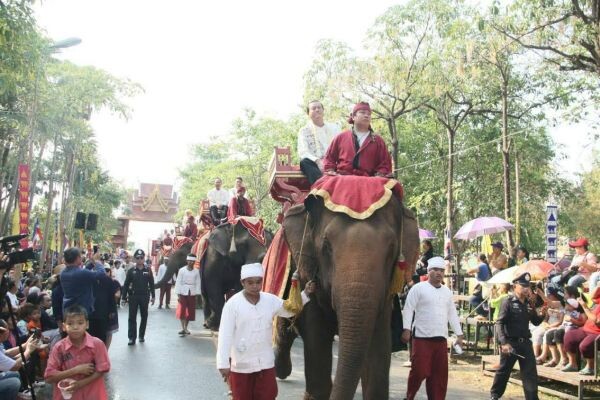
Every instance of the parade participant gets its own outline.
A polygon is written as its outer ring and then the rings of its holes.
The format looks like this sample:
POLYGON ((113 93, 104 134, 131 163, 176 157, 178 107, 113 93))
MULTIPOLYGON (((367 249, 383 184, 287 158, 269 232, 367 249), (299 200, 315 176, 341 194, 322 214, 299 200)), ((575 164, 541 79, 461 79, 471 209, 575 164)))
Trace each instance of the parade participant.
POLYGON ((535 307, 535 296, 530 287, 531 277, 529 273, 523 273, 513 280, 514 294, 507 297, 501 304, 498 318, 496 322, 496 328, 501 349, 500 365, 495 374, 494 381, 490 392, 492 400, 499 400, 503 395, 515 362, 519 361, 521 379, 526 400, 538 399, 537 388, 537 374, 536 361, 533 351, 529 326, 530 322, 537 326, 544 320, 545 314, 544 307, 539 314, 535 307))
POLYGON ((94 311, 94 287, 99 277, 104 274, 104 269, 100 272, 94 272, 84 268, 81 268, 82 262, 81 254, 79 249, 73 247, 65 250, 63 256, 66 267, 60 274, 60 281, 63 291, 63 310, 73 305, 80 305, 84 307, 89 315, 94 311))
POLYGON ((54 384, 53 399, 64 399, 58 383, 65 379, 73 380, 64 390, 72 394, 71 400, 104 400, 108 397, 103 377, 110 369, 110 363, 107 350, 103 342, 85 332, 88 325, 86 310, 79 306, 73 306, 65 309, 63 329, 67 332, 67 337, 61 340, 53 347, 45 373, 46 381, 54 384))
POLYGON ((145 342, 145 336, 148 314, 148 304, 150 300, 152 305, 154 305, 155 299, 154 282, 152 272, 144 264, 144 260, 145 254, 143 250, 137 249, 134 254, 134 258, 136 262, 135 268, 128 271, 124 285, 123 296, 123 302, 129 301, 128 336, 129 340, 128 345, 134 345, 137 337, 137 313, 139 308, 141 318, 139 330, 139 343, 145 342))
MULTIPOLYGON (((240 279, 243 287, 242 291, 236 294, 225 304, 222 314, 218 340, 217 357, 217 367, 226 382, 229 381, 234 400, 274 400, 277 396, 277 386, 274 365, 274 355, 272 347, 272 321, 275 316, 290 317, 294 314, 284 309, 284 301, 278 297, 269 293, 261 292, 264 271, 261 264, 256 263, 242 266, 240 279)), ((314 283, 308 282, 302 294, 302 300, 305 305, 309 300, 308 295, 314 292, 314 283)))
POLYGON ((310 120, 305 126, 301 128, 298 134, 298 150, 300 161, 300 168, 308 180, 311 185, 321 177, 324 170, 323 163, 323 159, 330 144, 334 137, 340 130, 338 125, 324 122, 324 107, 320 101, 315 100, 308 103, 306 110, 310 120))
POLYGON ((491 267, 492 274, 496 274, 499 271, 507 268, 508 264, 508 258, 502 252, 504 245, 500 242, 496 242, 492 244, 492 252, 488 258, 489 262, 489 266, 491 267))
POLYGON ((221 215, 223 215, 226 219, 228 205, 230 198, 228 191, 222 188, 222 182, 220 178, 216 178, 214 184, 215 188, 209 191, 207 195, 209 201, 210 207, 210 213, 213 220, 214 225, 217 226, 221 224, 222 220, 221 215))
POLYGON ((201 294, 200 277, 199 270, 195 269, 194 264, 197 257, 193 254, 188 254, 186 258, 187 265, 179 269, 175 286, 175 292, 178 297, 178 303, 176 312, 176 316, 181 322, 182 330, 178 332, 180 336, 189 335, 188 325, 190 321, 195 321, 196 296, 201 294))
POLYGON ((339 174, 346 175, 377 176, 390 176, 392 172, 391 157, 381 136, 375 134, 371 127, 371 109, 368 103, 360 102, 354 106, 352 113, 348 121, 353 125, 352 129, 344 131, 335 137, 327 150, 324 161, 324 168, 326 174, 333 175, 339 174))
POLYGON ((184 236, 188 237, 189 238, 193 241, 195 241, 197 237, 198 233, 198 228, 193 215, 189 215, 186 226, 184 232, 184 236))
POLYGON ((433 400, 443 400, 446 396, 448 381, 448 361, 447 348, 448 324, 452 327, 453 332, 457 335, 456 343, 462 347, 463 336, 458 315, 453 300, 451 290, 442 284, 445 270, 445 263, 443 257, 432 257, 428 262, 428 280, 414 285, 408 293, 403 311, 403 327, 402 340, 407 344, 412 338, 411 357, 411 368, 408 379, 407 400, 414 400, 423 380, 426 380, 426 388, 428 399, 433 400))
MULTIPOLYGON (((235 180, 235 185, 234 187, 230 189, 229 194, 230 194, 230 198, 233 198, 237 196, 238 190, 239 188, 244 186, 243 182, 243 178, 238 176, 235 180)), ((246 196, 246 195, 247 194, 243 195, 246 196)))
POLYGON ((166 234, 162 241, 162 245, 165 246, 173 246, 173 241, 170 233, 166 233, 166 234))
POLYGON ((228 220, 234 219, 240 216, 255 216, 250 203, 247 198, 245 198, 246 189, 243 186, 238 189, 236 196, 230 200, 229 204, 228 213, 228 220))
POLYGON ((123 283, 124 284, 126 276, 126 272, 120 261, 121 260, 115 260, 114 265, 114 272, 113 270, 114 277, 122 287, 123 283))
POLYGON ((570 268, 576 270, 577 274, 569 279, 568 284, 570 286, 581 286, 585 281, 590 280, 590 291, 593 291, 597 285, 598 277, 599 273, 596 273, 598 269, 596 256, 588 250, 589 246, 589 242, 586 238, 582 237, 574 241, 569 243, 569 247, 574 248, 576 254, 573 258, 570 268))
MULTIPOLYGON (((172 286, 175 282, 172 276, 165 284, 160 287, 159 294, 159 304, 157 308, 162 309, 163 299, 165 299, 165 308, 168 309, 170 308, 171 291, 172 286)), ((167 265, 168 257, 163 257, 163 263, 159 266, 156 279, 157 282, 160 282, 163 278, 168 268, 167 265)))

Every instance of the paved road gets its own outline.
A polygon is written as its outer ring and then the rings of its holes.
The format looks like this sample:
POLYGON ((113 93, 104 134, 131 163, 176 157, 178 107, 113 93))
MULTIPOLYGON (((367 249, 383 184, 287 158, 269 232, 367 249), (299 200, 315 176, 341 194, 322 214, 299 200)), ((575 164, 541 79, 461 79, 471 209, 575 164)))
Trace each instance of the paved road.
MULTIPOLYGON (((174 309, 164 309, 150 308, 146 342, 132 346, 127 346, 127 321, 128 313, 126 307, 119 310, 120 331, 114 336, 109 352, 112 365, 112 369, 106 378, 111 400, 220 400, 227 399, 227 387, 222 381, 215 367, 215 340, 207 330, 203 329, 201 320, 190 324, 192 335, 182 338, 177 335, 180 326, 174 315, 174 309)), ((278 399, 302 399, 304 391, 303 360, 302 340, 297 340, 292 350, 292 358, 294 369, 291 376, 283 381, 278 381, 279 393, 278 399)), ((402 366, 406 356, 404 352, 393 358, 391 371, 390 400, 404 399, 408 369, 402 366)), ((451 379, 447 400, 479 399, 487 397, 484 391, 460 385, 454 386, 451 379)), ((423 386, 418 400, 427 399, 423 386)), ((46 400, 50 398, 42 393, 37 399, 46 400)), ((355 399, 362 399, 359 386, 355 399)))

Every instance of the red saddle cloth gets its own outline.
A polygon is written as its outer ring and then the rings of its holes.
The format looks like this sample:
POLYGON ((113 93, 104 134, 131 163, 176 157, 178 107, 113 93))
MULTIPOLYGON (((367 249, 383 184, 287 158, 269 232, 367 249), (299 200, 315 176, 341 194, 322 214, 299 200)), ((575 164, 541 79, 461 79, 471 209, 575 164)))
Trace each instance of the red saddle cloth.
POLYGON ((263 291, 273 294, 282 298, 285 290, 285 286, 290 272, 291 261, 289 249, 284 237, 283 228, 277 231, 269 248, 263 260, 264 274, 263 287, 263 291))
POLYGON ((385 206, 393 194, 401 201, 403 197, 403 188, 398 180, 381 177, 371 177, 348 175, 337 175, 333 176, 325 175, 317 181, 312 186, 309 196, 317 196, 323 198, 325 206, 331 211, 344 213, 353 218, 358 219, 367 219, 377 210, 385 206))
POLYGON ((240 223, 248 230, 249 234, 253 237, 263 246, 267 243, 264 234, 264 227, 263 220, 256 217, 240 216, 233 219, 229 219, 228 222, 233 225, 240 223))
POLYGON ((206 253, 209 244, 208 237, 210 236, 211 230, 205 230, 199 237, 192 247, 191 252, 196 255, 196 260, 193 266, 197 269, 199 269, 201 265, 201 262, 206 253))
POLYGON ((176 250, 177 250, 183 246, 184 244, 192 242, 192 239, 188 238, 190 237, 180 236, 176 236, 173 241, 173 249, 176 250))

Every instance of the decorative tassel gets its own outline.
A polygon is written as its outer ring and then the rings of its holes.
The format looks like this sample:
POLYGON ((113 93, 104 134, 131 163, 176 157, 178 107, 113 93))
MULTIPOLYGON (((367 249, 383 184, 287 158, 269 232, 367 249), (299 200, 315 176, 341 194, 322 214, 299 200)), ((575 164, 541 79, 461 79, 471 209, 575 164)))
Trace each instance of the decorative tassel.
POLYGON ((236 253, 237 251, 236 245, 235 242, 235 225, 232 225, 232 238, 230 247, 229 252, 232 253, 236 253))
POLYGON ((394 267, 393 277, 391 282, 389 292, 389 296, 391 297, 395 294, 399 293, 403 289, 405 282, 404 275, 404 269, 407 267, 401 268, 399 263, 407 263, 404 261, 398 261, 398 265, 394 267))
POLYGON ((291 282, 291 286, 288 298, 284 302, 283 306, 285 310, 292 313, 297 315, 302 311, 303 305, 300 288, 299 289, 298 273, 294 272, 291 282))

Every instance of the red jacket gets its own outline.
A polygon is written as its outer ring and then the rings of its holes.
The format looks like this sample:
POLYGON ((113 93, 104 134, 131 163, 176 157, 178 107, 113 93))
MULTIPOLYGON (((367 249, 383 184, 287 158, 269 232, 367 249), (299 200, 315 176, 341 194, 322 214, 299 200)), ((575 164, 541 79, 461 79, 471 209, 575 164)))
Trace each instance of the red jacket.
POLYGON ((228 220, 232 220, 239 216, 255 216, 249 201, 245 198, 238 200, 237 196, 232 198, 231 198, 228 209, 227 216, 228 220), (240 208, 240 201, 242 206, 240 208))
POLYGON ((392 173, 391 158, 384 141, 381 136, 371 133, 364 141, 358 152, 358 168, 354 168, 353 163, 356 154, 352 130, 347 130, 337 135, 333 140, 328 149, 324 159, 324 171, 335 171, 340 174, 347 175, 373 176, 377 174, 382 175, 388 175, 392 173))

